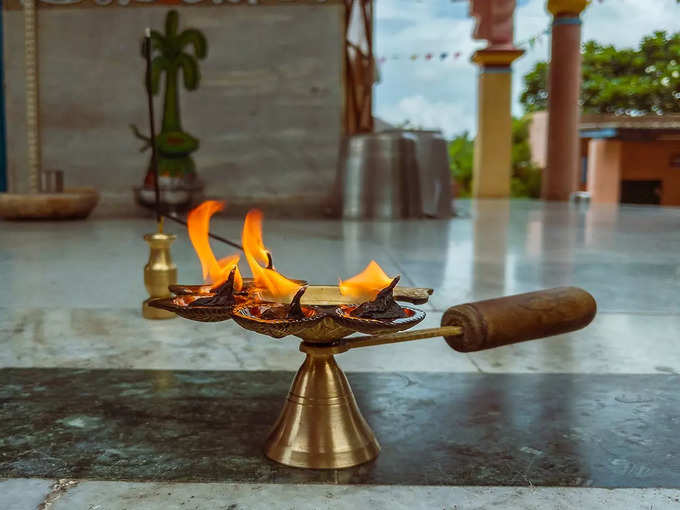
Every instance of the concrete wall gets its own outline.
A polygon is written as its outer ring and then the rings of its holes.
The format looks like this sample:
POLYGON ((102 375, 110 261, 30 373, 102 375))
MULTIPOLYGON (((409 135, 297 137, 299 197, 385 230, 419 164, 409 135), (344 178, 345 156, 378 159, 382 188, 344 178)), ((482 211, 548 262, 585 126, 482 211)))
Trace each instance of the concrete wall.
POLYGON ((662 181, 661 205, 680 206, 680 167, 671 167, 670 162, 672 156, 680 157, 680 141, 675 140, 649 142, 635 141, 624 141, 622 147, 621 180, 658 180, 662 181))
POLYGON ((671 166, 670 162, 672 157, 680 158, 680 140, 633 141, 610 139, 591 139, 588 146, 588 188, 593 202, 608 203, 620 202, 620 181, 625 180, 658 180, 662 182, 661 205, 680 206, 680 168, 671 166))
MULTIPOLYGON (((180 28, 193 27, 203 30, 209 43, 208 57, 200 62, 202 82, 198 91, 181 93, 183 129, 201 140, 201 148, 194 154, 199 174, 206 184, 206 195, 228 199, 234 211, 253 204, 293 214, 321 211, 333 184, 342 117, 342 5, 235 6, 226 4, 222 6, 179 7, 180 28)), ((162 29, 167 7, 130 7, 39 9, 40 72, 43 167, 64 169, 67 186, 94 185, 104 194, 97 214, 135 214, 131 189, 142 182, 149 153, 139 153, 140 141, 133 137, 127 124, 135 123, 147 132, 146 107, 142 84, 144 65, 139 52, 139 39, 146 26, 162 29)), ((4 20, 9 173, 13 192, 27 190, 23 78, 23 24, 21 11, 4 11, 4 20)), ((160 99, 155 108, 160 113, 160 99)))

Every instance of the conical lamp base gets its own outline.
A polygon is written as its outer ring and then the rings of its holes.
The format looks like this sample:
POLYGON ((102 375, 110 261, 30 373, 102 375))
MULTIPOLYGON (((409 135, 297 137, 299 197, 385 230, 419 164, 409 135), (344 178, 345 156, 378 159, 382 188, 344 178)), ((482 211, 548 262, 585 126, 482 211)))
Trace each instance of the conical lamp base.
MULTIPOLYGON (((345 468, 364 463, 377 457, 380 447, 373 432, 360 413, 350 386, 342 370, 338 367, 332 354, 323 353, 321 349, 309 349, 305 360, 293 382, 283 409, 265 444, 265 455, 276 462, 295 467, 321 469, 345 468)), ((300 350, 306 350, 304 343, 300 350)))

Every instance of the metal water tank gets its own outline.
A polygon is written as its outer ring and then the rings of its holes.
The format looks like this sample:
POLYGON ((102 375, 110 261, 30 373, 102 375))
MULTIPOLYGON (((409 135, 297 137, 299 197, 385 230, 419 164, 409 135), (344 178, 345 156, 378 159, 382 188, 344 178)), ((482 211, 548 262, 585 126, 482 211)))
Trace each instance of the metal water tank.
POLYGON ((440 130, 408 130, 388 130, 387 133, 400 132, 410 134, 416 138, 416 155, 418 166, 421 196, 423 211, 426 216, 437 218, 448 218, 452 216, 452 180, 448 154, 448 144, 440 130))
POLYGON ((416 137, 406 132, 395 131, 347 136, 342 140, 338 163, 338 172, 336 185, 339 214, 346 219, 400 219, 421 217, 423 214, 416 154, 416 137))

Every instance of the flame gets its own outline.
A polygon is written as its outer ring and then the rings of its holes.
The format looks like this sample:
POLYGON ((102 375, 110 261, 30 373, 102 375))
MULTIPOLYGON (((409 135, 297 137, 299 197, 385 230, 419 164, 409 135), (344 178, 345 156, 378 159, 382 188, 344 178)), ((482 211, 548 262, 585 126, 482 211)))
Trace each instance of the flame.
POLYGON ((344 281, 339 280, 339 290, 342 295, 357 299, 363 301, 373 300, 377 296, 378 292, 388 286, 393 281, 374 260, 372 260, 362 272, 344 281))
POLYGON ((268 261, 268 251, 264 246, 262 239, 262 222, 263 214, 260 210, 254 209, 248 212, 244 222, 242 236, 242 244, 246 259, 253 275, 255 287, 266 291, 270 297, 283 298, 290 301, 300 287, 300 285, 286 278, 275 270, 266 268, 268 261))
POLYGON ((243 282, 237 266, 240 256, 236 254, 217 260, 211 248, 208 235, 211 217, 217 212, 223 210, 225 206, 224 202, 210 200, 202 203, 190 212, 187 219, 187 226, 190 239, 200 261, 204 280, 211 282, 213 289, 226 281, 232 269, 236 267, 234 283, 234 289, 238 291, 242 289, 243 282))

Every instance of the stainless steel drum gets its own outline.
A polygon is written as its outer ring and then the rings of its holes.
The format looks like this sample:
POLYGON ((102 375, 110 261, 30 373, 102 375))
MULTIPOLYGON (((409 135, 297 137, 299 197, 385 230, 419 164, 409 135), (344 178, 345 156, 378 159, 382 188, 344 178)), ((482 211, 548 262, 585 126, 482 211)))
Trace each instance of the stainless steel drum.
POLYGON ((336 185, 338 212, 345 219, 396 219, 421 217, 423 215, 416 155, 416 137, 408 133, 395 131, 391 132, 363 134, 345 137, 341 144, 338 166, 338 173, 336 185))
POLYGON ((448 157, 448 145, 440 130, 389 130, 388 132, 401 132, 410 134, 416 137, 416 155, 420 177, 421 200, 424 214, 431 217, 440 218, 451 217, 452 211, 451 172, 448 157))

